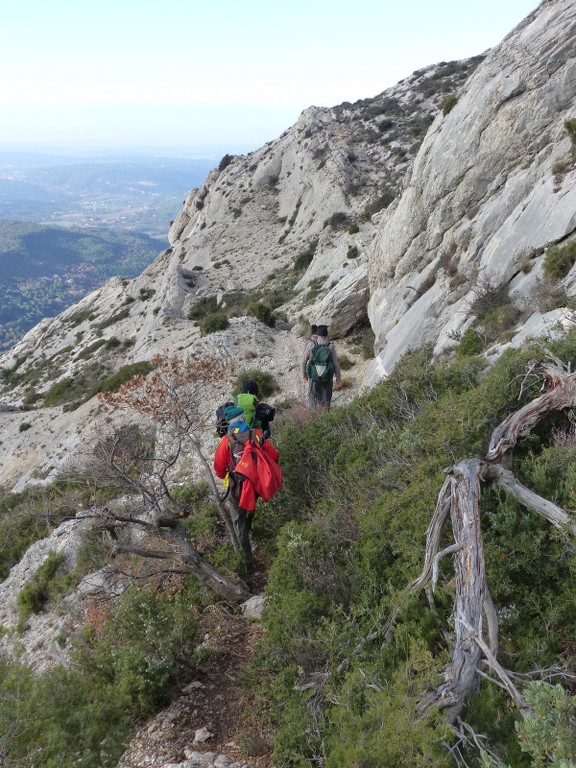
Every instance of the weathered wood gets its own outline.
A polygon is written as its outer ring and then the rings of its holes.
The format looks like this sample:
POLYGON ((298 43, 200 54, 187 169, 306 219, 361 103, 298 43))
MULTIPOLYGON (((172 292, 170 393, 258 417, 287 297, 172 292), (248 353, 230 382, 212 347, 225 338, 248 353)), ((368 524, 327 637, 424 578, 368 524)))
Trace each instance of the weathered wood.
POLYGON ((493 431, 486 456, 489 462, 500 461, 506 452, 515 446, 519 438, 526 436, 541 419, 550 413, 575 406, 576 400, 576 374, 570 374, 564 369, 547 364, 534 362, 530 367, 530 373, 539 374, 544 378, 547 391, 542 395, 511 414, 493 431))
POLYGON ((125 553, 135 554, 142 557, 156 559, 164 561, 172 561, 180 563, 188 573, 194 575, 202 582, 226 599, 232 602, 242 602, 250 598, 250 593, 243 583, 239 581, 233 581, 214 568, 198 554, 194 548, 190 546, 183 550, 156 550, 129 544, 127 545, 117 545, 114 550, 114 554, 125 553))
POLYGON ((485 595, 485 570, 479 511, 481 460, 469 459, 458 463, 452 469, 450 494, 451 498, 450 511, 454 536, 458 549, 454 556, 456 580, 455 619, 455 643, 451 662, 445 670, 445 681, 434 694, 428 697, 426 706, 436 706, 447 709, 446 719, 452 723, 464 706, 467 695, 476 687, 477 670, 482 654, 480 647, 475 641, 475 636, 482 637, 483 607, 485 595))
MULTIPOLYGON (((461 461, 448 470, 450 475, 442 486, 427 534, 424 566, 422 572, 407 588, 411 594, 432 581, 435 586, 439 558, 454 552, 456 594, 454 610, 455 640, 451 663, 445 668, 445 680, 436 691, 429 692, 422 698, 420 709, 425 710, 432 706, 445 710, 447 723, 452 723, 462 710, 469 695, 477 686, 479 664, 483 658, 498 675, 520 710, 526 711, 525 701, 496 659, 498 644, 498 619, 487 585, 479 509, 481 486, 487 483, 497 483, 526 507, 538 513, 556 527, 576 536, 576 522, 568 512, 519 483, 511 472, 503 467, 501 463, 520 438, 528 434, 539 421, 551 413, 574 407, 576 403, 576 376, 556 359, 555 364, 531 363, 528 374, 537 373, 543 377, 547 391, 507 417, 492 433, 486 459, 473 458, 461 461), (440 536, 449 510, 455 543, 439 552, 440 536), (483 614, 487 622, 489 645, 483 640, 483 614)), ((384 629, 389 631, 398 614, 396 609, 386 623, 384 629)))
POLYGON ((485 474, 485 479, 492 479, 508 492, 515 497, 525 506, 535 511, 559 529, 566 529, 576 536, 576 524, 568 512, 552 502, 538 495, 518 482, 512 473, 499 465, 495 465, 486 469, 485 474))

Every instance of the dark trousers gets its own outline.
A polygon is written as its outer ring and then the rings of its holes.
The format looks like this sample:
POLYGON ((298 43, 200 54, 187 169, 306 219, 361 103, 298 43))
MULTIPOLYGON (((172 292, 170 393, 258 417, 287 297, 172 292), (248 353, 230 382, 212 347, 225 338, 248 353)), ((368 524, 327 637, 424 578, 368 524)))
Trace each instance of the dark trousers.
POLYGON ((333 379, 324 382, 322 381, 314 381, 310 379, 309 382, 309 392, 308 401, 309 408, 329 408, 331 403, 333 388, 333 379))
POLYGON ((228 499, 231 516, 235 532, 244 555, 245 566, 250 569, 253 567, 253 562, 252 549, 250 539, 250 532, 254 515, 254 512, 249 512, 239 507, 238 502, 230 495, 228 499))

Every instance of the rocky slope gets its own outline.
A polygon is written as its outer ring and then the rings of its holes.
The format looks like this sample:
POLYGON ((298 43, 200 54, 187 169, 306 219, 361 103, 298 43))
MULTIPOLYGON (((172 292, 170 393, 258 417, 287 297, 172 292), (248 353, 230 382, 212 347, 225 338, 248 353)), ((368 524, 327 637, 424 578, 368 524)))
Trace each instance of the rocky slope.
MULTIPOLYGON (((456 92, 480 61, 480 57, 461 62, 443 63, 420 71, 376 97, 330 109, 310 107, 281 137, 247 156, 225 157, 200 189, 192 191, 170 231, 171 246, 136 280, 114 279, 54 319, 44 320, 0 359, 3 378, 0 397, 3 437, 0 447, 0 486, 18 491, 31 482, 48 482, 76 455, 77 446, 89 443, 101 420, 100 407, 89 392, 118 369, 145 360, 162 351, 205 357, 212 354, 238 368, 255 364, 270 371, 281 385, 281 400, 296 400, 304 395, 298 365, 304 327, 310 322, 327 321, 335 338, 354 337, 355 329, 367 323, 368 281, 368 247, 375 235, 379 213, 394 197, 429 125, 448 96, 456 92), (189 319, 192 310, 211 300, 233 314, 228 330, 202 335, 198 322, 189 319), (283 321, 273 329, 245 313, 248 298, 273 305, 283 321), (62 397, 54 399, 54 383, 62 389, 62 397)), ((366 364, 356 341, 345 340, 338 347, 356 363, 347 375, 349 386, 340 396, 342 402, 363 387, 366 364)), ((229 381, 206 393, 207 439, 211 437, 212 415, 221 398, 229 396, 229 381)))
MULTIPOLYGON (((465 329, 479 320, 473 306, 478 294, 504 287, 511 301, 523 314, 518 329, 518 343, 527 333, 537 336, 558 324, 572 325, 572 313, 557 310, 545 315, 538 310, 542 294, 542 266, 546 248, 573 236, 576 226, 576 197, 574 149, 564 123, 576 117, 573 95, 576 83, 574 40, 576 32, 576 8, 570 0, 547 0, 491 51, 465 85, 454 108, 447 115, 439 114, 430 128, 414 164, 405 179, 401 197, 386 211, 369 253, 370 275, 370 320, 376 335, 377 359, 370 374, 373 382, 387 373, 406 349, 429 340, 438 352, 455 345, 465 329)), ((576 270, 572 270, 560 284, 568 297, 576 293, 576 270)))
MULTIPOLYGON (((56 318, 42 322, 2 359, 0 486, 18 492, 33 482, 50 482, 94 435, 104 416, 90 388, 125 365, 142 361, 163 350, 206 358, 213 354, 233 365, 257 363, 277 377, 285 401, 302 395, 298 366, 302 326, 314 319, 330 323, 339 348, 355 362, 343 400, 389 372, 404 350, 428 340, 440 352, 458 344, 467 328, 478 326, 496 355, 506 343, 519 344, 529 335, 554 334, 573 323, 572 311, 563 304, 543 312, 543 260, 550 244, 569 242, 576 226, 574 150, 565 122, 574 118, 576 9, 570 0, 547 0, 480 63, 478 59, 429 67, 373 99, 328 109, 309 108, 280 138, 246 157, 226 157, 200 190, 193 190, 170 230, 171 246, 139 277, 131 281, 113 280, 56 318), (238 309, 226 330, 205 334, 189 313, 211 299, 221 308, 238 309), (246 294, 261 302, 272 297, 281 321, 273 328, 244 313, 246 294), (367 371, 354 336, 368 315, 376 337, 377 358, 367 371), (478 299, 493 299, 490 309, 507 307, 511 322, 490 335, 478 299), (77 408, 41 407, 43 399, 59 381, 77 408)), ((49 539, 35 545, 2 585, 2 625, 9 631, 17 622, 17 592, 53 547, 74 559, 73 527, 65 524, 49 539)), ((148 725, 137 738, 124 764, 190 765, 194 739, 171 754, 169 716, 148 725), (161 731, 157 760, 143 753, 161 731)), ((55 640, 65 620, 47 615, 34 618, 21 640, 25 660, 38 667, 63 655, 55 640)), ((207 436, 215 405, 229 394, 229 381, 206 394, 207 436)), ((566 301, 576 293, 574 268, 554 287, 566 301)), ((102 573, 81 585, 73 600, 80 599, 106 577, 102 573)), ((12 647, 5 637, 3 652, 12 647)))

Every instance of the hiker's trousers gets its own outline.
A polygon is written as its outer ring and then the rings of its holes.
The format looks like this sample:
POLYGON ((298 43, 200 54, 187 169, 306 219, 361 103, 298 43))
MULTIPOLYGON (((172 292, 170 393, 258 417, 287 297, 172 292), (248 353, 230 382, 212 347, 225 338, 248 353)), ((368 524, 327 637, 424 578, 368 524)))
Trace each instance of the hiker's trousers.
POLYGON ((309 380, 309 408, 313 409, 318 407, 325 408, 329 408, 330 406, 333 392, 333 379, 325 382, 309 380))
POLYGON ((249 512, 239 507, 237 500, 229 495, 228 502, 230 511, 235 532, 243 552, 246 567, 250 569, 253 567, 253 562, 252 549, 250 539, 250 533, 254 516, 254 512, 249 512))

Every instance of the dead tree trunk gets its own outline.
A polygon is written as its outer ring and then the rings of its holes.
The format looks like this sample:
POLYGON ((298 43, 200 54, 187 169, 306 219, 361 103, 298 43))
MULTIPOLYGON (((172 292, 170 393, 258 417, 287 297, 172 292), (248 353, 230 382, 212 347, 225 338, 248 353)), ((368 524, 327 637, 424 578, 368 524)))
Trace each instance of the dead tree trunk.
MULTIPOLYGON (((541 374, 547 391, 505 419, 492 433, 486 458, 463 460, 447 470, 448 476, 440 492, 434 514, 427 533, 424 571, 407 587, 412 594, 431 581, 434 587, 438 562, 445 555, 454 553, 456 592, 454 611, 455 639, 451 663, 445 668, 445 680, 437 689, 422 698, 421 710, 434 706, 446 710, 446 722, 453 722, 465 705, 467 697, 477 686, 479 664, 483 661, 498 675, 521 711, 527 709, 524 700, 496 659, 498 627, 496 614, 487 587, 479 509, 481 486, 487 483, 496 483, 513 495, 525 506, 535 511, 557 527, 575 536, 576 524, 567 512, 521 485, 501 463, 520 438, 528 434, 539 421, 551 413, 574 407, 576 403, 576 374, 572 374, 556 359, 555 365, 533 363, 528 372, 541 374), (441 531, 449 512, 455 543, 443 551, 439 551, 441 531), (483 621, 485 615, 490 643, 485 643, 483 621)), ((389 630, 397 615, 395 610, 385 625, 384 632, 389 630)))
POLYGON ((230 579, 203 559, 193 546, 183 526, 172 518, 151 523, 139 518, 121 516, 106 510, 101 516, 103 526, 109 530, 119 526, 125 530, 128 525, 135 526, 149 534, 153 538, 166 544, 165 548, 155 548, 128 543, 116 544, 113 551, 114 555, 123 553, 134 554, 146 558, 178 563, 182 572, 192 574, 204 584, 231 602, 242 602, 250 598, 250 592, 241 581, 230 579))

